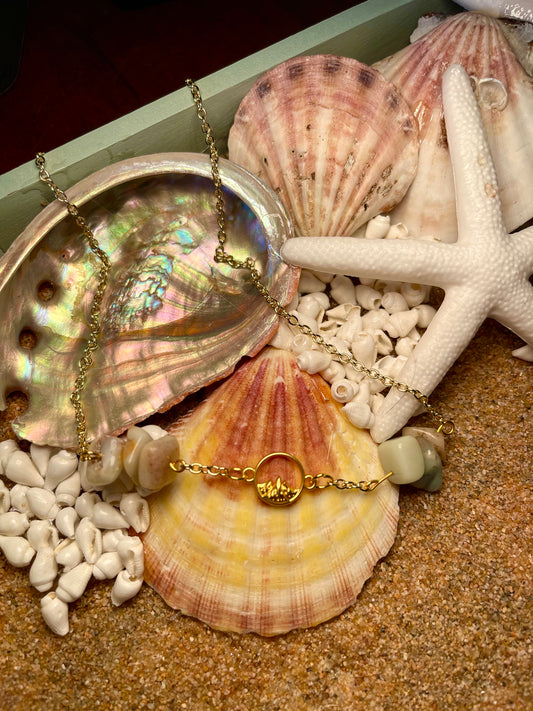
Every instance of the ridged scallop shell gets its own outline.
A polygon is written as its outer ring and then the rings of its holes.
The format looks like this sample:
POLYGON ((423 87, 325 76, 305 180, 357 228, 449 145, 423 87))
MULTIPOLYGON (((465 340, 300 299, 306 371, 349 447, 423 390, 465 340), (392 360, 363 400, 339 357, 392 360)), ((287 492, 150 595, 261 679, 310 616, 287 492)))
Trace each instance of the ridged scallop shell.
POLYGON ((353 59, 327 55, 295 57, 270 70, 257 81, 241 103, 230 131, 228 145, 230 159, 243 166, 274 188, 291 214, 297 235, 348 235, 376 214, 389 211, 404 195, 416 171, 418 148, 418 133, 413 115, 395 88, 373 69, 353 59))
MULTIPOLYGON (((353 603, 377 561, 386 554, 393 542, 398 518, 398 488, 385 481, 371 493, 336 490, 304 491, 296 503, 283 509, 273 508, 258 500, 251 484, 182 472, 171 486, 150 498, 151 525, 143 537, 145 549, 145 580, 160 593, 170 606, 222 630, 273 635, 296 628, 313 626, 338 614, 353 603)), ((178 437, 183 458, 188 461, 228 466, 255 466, 264 455, 281 450, 298 456, 307 474, 327 473, 350 480, 375 479, 383 475, 376 447, 366 431, 355 429, 342 415, 339 404, 330 399, 329 387, 321 377, 300 371, 292 354, 267 347, 258 357, 241 366, 190 415, 169 429, 178 437)))
POLYGON ((419 122, 421 142, 417 175, 405 197, 392 213, 391 220, 408 224, 411 234, 421 236, 431 235, 443 241, 452 242, 457 239, 457 228, 453 176, 444 122, 441 87, 443 73, 451 63, 460 63, 471 76, 474 83, 498 178, 506 228, 510 231, 520 226, 533 216, 533 81, 526 73, 512 51, 502 31, 500 20, 476 13, 461 13, 448 19, 410 46, 373 65, 400 90, 419 122))
MULTIPOLYGON (((213 263, 218 231, 208 156, 192 154, 165 154, 125 160, 90 176, 69 190, 69 198, 80 207, 111 262, 109 282, 102 305, 102 327, 100 341, 82 398, 91 439, 105 433, 118 432, 160 410, 166 409, 192 392, 230 373, 243 355, 256 353, 269 339, 276 326, 276 315, 254 288, 246 272, 213 263)), ((79 229, 62 204, 55 200, 24 231, 0 262, 0 312, 3 326, 0 342, 0 407, 5 408, 4 392, 20 389, 29 394, 29 408, 13 425, 16 434, 33 442, 69 447, 76 444, 74 410, 69 400, 88 330, 87 317, 96 284, 94 272, 98 265, 79 229), (29 330, 37 340, 33 348, 24 347, 23 336, 29 330)), ((255 257, 267 286, 283 303, 291 300, 299 273, 280 262, 279 247, 292 228, 280 201, 253 176, 224 160, 219 167, 224 185, 229 252, 238 258, 255 257)))

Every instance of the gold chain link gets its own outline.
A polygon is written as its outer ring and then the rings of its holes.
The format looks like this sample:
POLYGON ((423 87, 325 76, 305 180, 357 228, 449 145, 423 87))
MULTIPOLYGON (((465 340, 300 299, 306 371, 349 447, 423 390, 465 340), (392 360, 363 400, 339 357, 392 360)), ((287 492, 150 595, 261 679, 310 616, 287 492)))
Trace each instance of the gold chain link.
POLYGON ((55 197, 61 202, 65 204, 70 215, 74 217, 76 222, 81 229, 92 251, 101 263, 98 278, 98 285, 92 300, 89 321, 89 336, 79 363, 78 375, 75 381, 73 391, 70 398, 75 411, 78 443, 78 454, 81 460, 92 460, 100 458, 100 454, 89 449, 87 438, 87 429, 86 418, 83 408, 81 396, 86 386, 87 372, 93 363, 92 354, 98 347, 98 337, 100 333, 100 310, 105 290, 107 286, 109 270, 111 265, 107 254, 100 246, 91 229, 85 219, 79 212, 77 206, 70 202, 65 192, 61 190, 53 180, 45 167, 45 158, 43 153, 37 153, 35 161, 39 171, 39 178, 50 187, 55 197))

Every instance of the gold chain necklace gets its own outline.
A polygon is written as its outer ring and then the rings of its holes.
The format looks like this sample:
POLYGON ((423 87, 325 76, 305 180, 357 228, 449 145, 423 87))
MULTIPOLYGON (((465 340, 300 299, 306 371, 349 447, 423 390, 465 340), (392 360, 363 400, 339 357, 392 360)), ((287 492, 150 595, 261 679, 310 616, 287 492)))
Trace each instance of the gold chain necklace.
MULTIPOLYGON (((214 253, 214 262, 227 264, 230 268, 247 270, 256 289, 276 313, 313 340, 313 342, 342 364, 351 366, 354 370, 389 387, 411 394, 431 416, 438 430, 449 436, 454 430, 453 421, 447 419, 429 402, 429 398, 419 390, 367 366, 348 353, 343 353, 308 326, 300 322, 296 315, 289 313, 261 282, 261 276, 252 257, 239 261, 225 250, 227 239, 223 193, 219 169, 219 156, 198 86, 191 79, 187 79, 186 84, 190 89, 210 155, 211 171, 214 190, 218 229, 218 244, 214 253)), ((188 471, 194 473, 253 483, 260 499, 271 505, 282 506, 293 503, 304 490, 321 489, 333 486, 338 489, 357 489, 361 491, 371 491, 392 475, 392 471, 381 478, 368 481, 350 481, 324 474, 313 476, 305 473, 301 464, 294 455, 284 452, 274 452, 264 456, 255 467, 229 467, 181 461, 170 463, 175 472, 188 471), (279 479, 274 483, 258 483, 258 471, 273 458, 289 459, 299 469, 301 484, 293 489, 279 479)), ((49 186, 56 198, 65 204, 86 238, 91 250, 101 262, 98 286, 92 301, 89 322, 89 337, 79 364, 79 369, 71 397, 76 419, 79 457, 83 461, 100 459, 100 453, 90 450, 88 445, 86 420, 81 397, 86 384, 87 373, 93 362, 92 353, 97 350, 101 319, 101 304, 108 280, 110 265, 109 257, 101 247, 86 221, 77 208, 57 185, 46 170, 44 153, 37 153, 36 160, 40 179, 49 186)))

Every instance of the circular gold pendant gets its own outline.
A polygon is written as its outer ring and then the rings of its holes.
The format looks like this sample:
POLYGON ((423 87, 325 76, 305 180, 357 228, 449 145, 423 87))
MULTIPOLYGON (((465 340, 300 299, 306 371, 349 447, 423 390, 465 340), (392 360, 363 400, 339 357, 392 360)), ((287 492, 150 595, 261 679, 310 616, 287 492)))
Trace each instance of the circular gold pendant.
POLYGON ((305 473, 301 462, 294 456, 284 452, 273 452, 262 458, 255 468, 253 481, 258 496, 261 500, 269 505, 276 507, 282 507, 290 505, 298 499, 303 491, 305 479, 305 473), (260 482, 259 475, 260 469, 265 466, 268 462, 275 458, 281 458, 289 460, 295 464, 298 471, 299 479, 299 483, 295 484, 289 483, 279 475, 274 479, 270 478, 260 482))

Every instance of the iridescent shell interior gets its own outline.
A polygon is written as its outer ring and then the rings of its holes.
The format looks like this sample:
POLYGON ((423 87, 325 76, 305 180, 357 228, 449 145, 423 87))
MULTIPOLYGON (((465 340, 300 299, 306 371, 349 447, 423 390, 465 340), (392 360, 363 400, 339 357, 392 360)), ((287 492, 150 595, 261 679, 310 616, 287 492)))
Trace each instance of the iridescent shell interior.
MULTIPOLYGON (((119 432, 159 410, 166 409, 198 389, 229 374, 243 355, 254 355, 267 342, 276 326, 276 315, 256 291, 246 272, 213 262, 218 229, 208 157, 191 154, 170 154, 125 160, 87 178, 69 192, 70 199, 81 208, 102 248, 108 253, 112 267, 102 307, 101 339, 83 396, 90 439, 104 433, 119 432)), ((69 399, 88 332, 87 319, 97 282, 98 264, 78 226, 56 200, 18 238, 0 263, 0 308, 3 335, 0 347, 0 407, 5 407, 4 393, 19 389, 29 394, 29 409, 13 424, 17 435, 30 441, 69 447, 76 445, 74 411, 69 399), (24 348, 22 334, 34 333, 33 348, 24 348)), ((296 288, 298 271, 280 262, 279 248, 292 229, 284 209, 273 193, 245 171, 222 160, 221 165, 227 223, 227 251, 240 259, 253 256, 271 293, 286 304, 296 288)))

